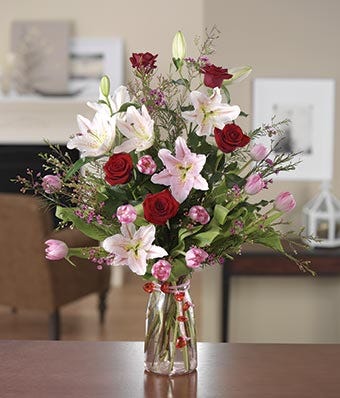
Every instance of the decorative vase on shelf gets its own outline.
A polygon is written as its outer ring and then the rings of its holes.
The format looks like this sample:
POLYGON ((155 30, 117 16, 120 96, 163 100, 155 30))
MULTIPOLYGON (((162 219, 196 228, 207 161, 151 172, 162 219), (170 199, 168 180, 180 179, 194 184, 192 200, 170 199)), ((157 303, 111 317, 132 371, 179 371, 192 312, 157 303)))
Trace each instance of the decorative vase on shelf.
POLYGON ((145 358, 145 367, 146 371, 164 375, 172 376, 190 373, 196 369, 197 365, 197 348, 196 333, 194 313, 194 307, 189 292, 190 280, 180 285, 174 286, 167 283, 160 284, 148 283, 144 284, 144 289, 150 294, 147 307, 146 318, 146 331, 144 348, 145 358))

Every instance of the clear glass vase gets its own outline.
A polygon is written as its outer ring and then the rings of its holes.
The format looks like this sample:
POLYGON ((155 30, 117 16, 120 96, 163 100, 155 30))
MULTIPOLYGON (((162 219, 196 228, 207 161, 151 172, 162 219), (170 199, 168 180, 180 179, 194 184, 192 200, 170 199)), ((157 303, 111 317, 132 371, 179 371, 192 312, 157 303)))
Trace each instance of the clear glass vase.
POLYGON ((177 286, 170 286, 166 283, 161 285, 155 284, 149 284, 151 288, 146 315, 146 331, 144 348, 145 358, 145 367, 146 371, 169 376, 185 374, 189 373, 195 370, 197 366, 197 349, 196 332, 194 314, 194 307, 189 293, 190 281, 177 286))

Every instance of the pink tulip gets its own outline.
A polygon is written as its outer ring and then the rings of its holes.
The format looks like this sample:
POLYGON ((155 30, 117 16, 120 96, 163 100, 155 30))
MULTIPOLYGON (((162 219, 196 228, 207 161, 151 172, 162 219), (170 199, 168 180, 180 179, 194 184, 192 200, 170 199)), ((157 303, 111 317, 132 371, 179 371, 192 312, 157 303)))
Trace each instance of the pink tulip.
POLYGON ((296 205, 296 202, 293 196, 290 192, 281 192, 276 198, 274 202, 274 208, 279 211, 284 212, 288 212, 294 209, 296 205))
POLYGON ((116 213, 116 215, 118 219, 122 224, 126 224, 131 223, 135 221, 137 217, 137 213, 135 209, 132 205, 128 204, 127 205, 123 205, 118 207, 116 213))
POLYGON ((56 192, 60 190, 62 186, 62 182, 60 178, 58 176, 54 175, 47 175, 43 177, 42 182, 42 186, 45 192, 49 194, 55 193, 56 192))
POLYGON ((163 260, 158 260, 153 266, 151 271, 153 276, 157 279, 162 282, 166 281, 169 277, 171 273, 171 270, 172 266, 168 261, 161 259, 163 260))
POLYGON ((250 153, 251 158, 255 161, 260 161, 264 159, 267 155, 268 153, 268 149, 262 144, 256 144, 251 148, 250 153))
POLYGON ((203 262, 208 258, 209 254, 202 249, 197 247, 192 247, 192 248, 188 250, 185 256, 186 263, 187 267, 192 268, 196 268, 200 267, 203 262))
POLYGON ((45 243, 47 246, 45 250, 46 255, 45 256, 47 259, 52 260, 58 260, 62 259, 66 257, 68 253, 68 247, 63 241, 52 239, 45 241, 45 243))
POLYGON ((194 205, 196 206, 191 207, 189 211, 189 216, 192 220, 197 222, 203 225, 207 224, 210 220, 210 216, 209 214, 204 207, 198 205, 194 205))
POLYGON ((261 191, 266 185, 265 181, 262 178, 260 174, 253 174, 247 178, 247 180, 246 184, 244 188, 245 192, 250 195, 254 195, 261 191))
POLYGON ((142 174, 151 175, 155 173, 157 166, 153 159, 150 155, 145 155, 140 158, 137 163, 137 168, 142 174))

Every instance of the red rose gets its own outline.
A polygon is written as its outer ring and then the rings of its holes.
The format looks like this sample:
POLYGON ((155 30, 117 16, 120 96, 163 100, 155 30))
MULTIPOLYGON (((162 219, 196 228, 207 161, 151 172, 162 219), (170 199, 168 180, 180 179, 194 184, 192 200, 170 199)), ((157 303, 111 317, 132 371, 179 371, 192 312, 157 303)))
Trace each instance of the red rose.
POLYGON ((133 164, 132 159, 130 155, 126 153, 119 153, 111 156, 104 166, 103 169, 105 173, 105 180, 111 185, 123 184, 127 182, 131 179, 132 170, 133 168, 133 164))
POLYGON ((146 53, 133 53, 131 57, 130 56, 130 61, 133 68, 135 68, 140 72, 148 73, 152 71, 152 70, 156 68, 155 62, 158 55, 159 54, 153 55, 152 54, 148 52, 146 53))
POLYGON ((179 208, 179 204, 174 198, 171 194, 167 189, 155 194, 148 194, 143 202, 144 216, 145 219, 150 222, 157 225, 162 225, 166 223, 168 219, 174 217, 177 213, 179 208))
POLYGON ((209 64, 202 68, 202 73, 204 73, 204 82, 205 86, 212 88, 218 87, 220 88, 223 82, 223 80, 230 79, 233 75, 229 74, 227 69, 223 69, 222 67, 218 67, 212 64, 209 64))
POLYGON ((245 146, 249 143, 250 139, 247 135, 243 134, 241 128, 235 124, 226 124, 222 130, 215 128, 214 130, 215 140, 218 147, 222 152, 229 153, 235 150, 236 148, 245 146))

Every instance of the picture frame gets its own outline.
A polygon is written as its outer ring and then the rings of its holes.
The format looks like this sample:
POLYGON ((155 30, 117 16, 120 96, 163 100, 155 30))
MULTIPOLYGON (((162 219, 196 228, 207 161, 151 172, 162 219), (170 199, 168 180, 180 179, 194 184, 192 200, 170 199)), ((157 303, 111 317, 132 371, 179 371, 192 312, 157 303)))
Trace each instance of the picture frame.
POLYGON ((100 78, 104 75, 109 76, 111 84, 112 91, 124 83, 124 65, 123 42, 121 38, 117 37, 95 38, 85 38, 77 37, 70 40, 70 77, 69 81, 70 91, 77 92, 77 97, 85 98, 92 101, 98 99, 100 78))
MULTIPOLYGON (((261 78, 255 78, 253 84, 253 126, 255 130, 264 123, 269 124, 274 116, 274 122, 278 122, 288 118, 291 122, 284 128, 286 135, 272 139, 277 141, 275 153, 299 153, 298 157, 301 161, 294 171, 278 173, 275 179, 304 181, 318 181, 331 180, 333 175, 334 110, 335 94, 335 79, 261 78)), ((261 137, 257 140, 269 147, 274 143, 269 137, 261 137)))

